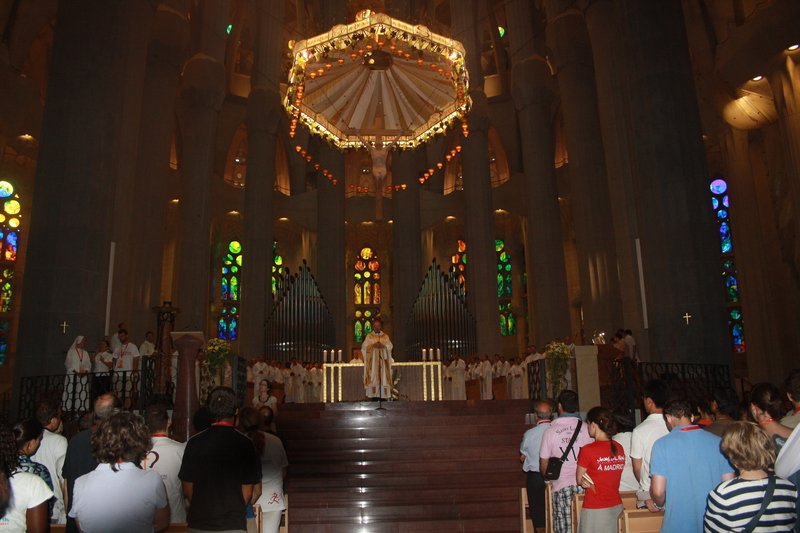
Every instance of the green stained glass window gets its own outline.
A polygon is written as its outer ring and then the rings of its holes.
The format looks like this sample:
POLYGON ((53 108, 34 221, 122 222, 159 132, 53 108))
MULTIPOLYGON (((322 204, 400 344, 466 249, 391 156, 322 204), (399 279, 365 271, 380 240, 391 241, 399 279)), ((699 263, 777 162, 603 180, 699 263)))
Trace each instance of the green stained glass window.
POLYGON ((238 339, 238 332, 239 318, 238 305, 241 295, 242 246, 240 241, 232 240, 227 243, 226 252, 221 261, 220 271, 220 282, 221 310, 217 320, 217 337, 225 340, 234 341, 238 339))
POLYGON ((272 288, 272 295, 274 300, 278 297, 278 293, 282 288, 282 269, 284 261, 282 256, 278 254, 277 247, 277 241, 273 241, 272 251, 273 257, 273 263, 271 268, 272 288))

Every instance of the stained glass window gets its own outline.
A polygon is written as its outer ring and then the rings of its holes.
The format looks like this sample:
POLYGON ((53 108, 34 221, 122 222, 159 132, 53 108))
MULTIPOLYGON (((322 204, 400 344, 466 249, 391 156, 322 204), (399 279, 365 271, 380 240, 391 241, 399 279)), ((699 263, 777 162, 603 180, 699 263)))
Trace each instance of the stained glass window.
POLYGON ((0 183, 0 367, 6 362, 8 346, 8 338, 13 310, 14 298, 16 297, 14 282, 15 267, 18 255, 20 228, 23 215, 23 209, 13 184, 3 179, 0 183))
POLYGON ((282 284, 284 279, 282 274, 283 264, 284 262, 282 256, 278 254, 277 247, 277 242, 273 240, 272 254, 273 252, 273 263, 271 271, 271 291, 274 299, 278 295, 279 291, 283 290, 282 284))
POLYGON ((497 291, 499 302, 499 315, 500 331, 502 336, 511 336, 516 335, 516 317, 511 304, 511 299, 513 290, 512 279, 511 253, 506 249, 504 240, 495 239, 495 249, 497 257, 497 291))
POLYGON ((230 240, 227 245, 222 258, 220 270, 221 311, 217 325, 217 336, 222 339, 233 341, 238 340, 238 328, 240 320, 239 313, 239 303, 241 292, 242 247, 239 240, 230 240))
POLYGON ((727 310, 727 317, 732 348, 734 352, 741 353, 746 352, 742 309, 740 303, 740 293, 733 246, 731 224, 729 217, 730 201, 728 194, 728 184, 723 178, 716 178, 710 183, 711 201, 712 212, 717 226, 719 239, 722 262, 721 274, 724 286, 727 310))
POLYGON ((381 265, 379 259, 371 247, 365 246, 360 251, 353 265, 353 299, 355 307, 355 317, 353 325, 353 333, 354 341, 360 343, 371 330, 371 320, 380 314, 381 292, 381 265))
POLYGON ((450 271, 458 282, 463 286, 466 287, 466 277, 467 255, 466 248, 467 250, 467 243, 463 240, 459 239, 457 242, 457 251, 451 257, 451 262, 450 271))

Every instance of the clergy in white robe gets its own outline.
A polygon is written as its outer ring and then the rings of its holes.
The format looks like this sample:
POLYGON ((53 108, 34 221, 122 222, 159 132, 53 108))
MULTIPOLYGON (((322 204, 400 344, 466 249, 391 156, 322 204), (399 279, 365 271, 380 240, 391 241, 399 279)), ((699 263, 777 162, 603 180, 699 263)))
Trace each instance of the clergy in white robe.
POLYGON ((382 321, 376 317, 373 321, 373 329, 363 341, 361 349, 364 361, 364 382, 366 397, 373 398, 391 399, 392 386, 391 367, 393 346, 387 334, 382 331, 382 321))
POLYGON ((509 375, 510 377, 510 395, 511 399, 524 399, 524 385, 523 380, 524 372, 521 363, 515 361, 515 364, 511 367, 509 375))
POLYGON ((448 367, 449 374, 451 378, 451 400, 466 400, 466 391, 465 387, 466 373, 466 363, 460 356, 456 356, 452 363, 448 367))
POLYGON ((489 400, 493 399, 492 383, 493 375, 493 365, 485 355, 483 360, 478 367, 479 374, 481 382, 480 396, 482 400, 489 400))

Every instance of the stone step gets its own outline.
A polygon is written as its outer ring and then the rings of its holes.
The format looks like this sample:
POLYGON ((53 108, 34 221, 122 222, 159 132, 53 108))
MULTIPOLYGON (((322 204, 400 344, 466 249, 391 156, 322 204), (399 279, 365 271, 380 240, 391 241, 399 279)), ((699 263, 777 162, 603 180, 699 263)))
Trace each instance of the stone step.
POLYGON ((485 487, 521 486, 524 481, 521 471, 517 472, 465 473, 460 472, 438 473, 409 473, 388 475, 382 474, 342 474, 335 476, 289 476, 287 483, 288 490, 292 492, 318 488, 332 489, 347 488, 406 488, 415 487, 444 488, 456 486, 485 487))
POLYGON ((520 517, 495 517, 491 517, 450 520, 432 520, 392 522, 370 521, 364 522, 355 520, 344 523, 296 523, 290 519, 290 527, 291 533, 449 533, 519 533, 520 517))
MULTIPOLYGON (((338 450, 355 449, 395 449, 450 448, 461 440, 457 437, 443 436, 421 439, 414 437, 401 436, 378 438, 338 438, 325 440, 325 448, 338 450)), ((464 443, 473 446, 518 446, 524 431, 515 434, 496 435, 489 434, 477 435, 466 438, 464 443)), ((320 441, 313 439, 282 439, 286 450, 308 450, 320 448, 320 441)))
POLYGON ((484 472, 513 472, 520 469, 520 463, 516 457, 510 458, 506 457, 499 459, 487 459, 475 460, 471 459, 455 460, 421 461, 417 460, 401 461, 392 459, 377 461, 364 460, 360 461, 305 461, 290 465, 289 470, 293 476, 322 476, 352 473, 380 474, 436 472, 450 472, 454 471, 479 473, 484 472))

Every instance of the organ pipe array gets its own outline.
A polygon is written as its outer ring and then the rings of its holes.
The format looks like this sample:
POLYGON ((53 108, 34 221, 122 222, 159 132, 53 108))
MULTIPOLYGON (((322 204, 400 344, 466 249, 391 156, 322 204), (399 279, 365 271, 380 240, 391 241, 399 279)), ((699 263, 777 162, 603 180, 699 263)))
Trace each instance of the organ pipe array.
POLYGON ((304 260, 299 272, 293 275, 286 268, 277 283, 278 291, 272 311, 267 319, 265 331, 267 358, 284 362, 296 359, 308 362, 322 362, 323 351, 332 349, 335 339, 334 322, 328 307, 308 266, 304 260))
POLYGON ((409 354, 417 354, 409 359, 421 358, 422 348, 436 348, 441 349, 443 360, 457 354, 464 357, 474 354, 476 349, 476 320, 467 307, 465 288, 457 279, 454 273, 443 273, 434 259, 426 274, 412 309, 409 325, 409 354))

